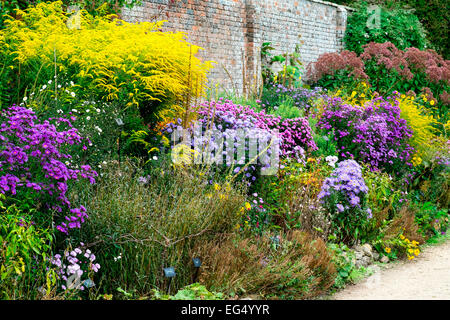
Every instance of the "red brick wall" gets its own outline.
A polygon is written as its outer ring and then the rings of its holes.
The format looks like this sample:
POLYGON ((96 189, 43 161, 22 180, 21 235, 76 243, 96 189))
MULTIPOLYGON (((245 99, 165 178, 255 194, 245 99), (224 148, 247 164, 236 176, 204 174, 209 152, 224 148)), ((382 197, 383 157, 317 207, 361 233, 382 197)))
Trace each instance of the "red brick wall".
POLYGON ((346 22, 346 9, 319 0, 174 0, 149 0, 143 2, 142 6, 123 10, 122 18, 130 22, 147 21, 154 19, 168 20, 163 29, 169 31, 183 31, 187 33, 187 37, 190 42, 200 46, 205 49, 199 55, 202 59, 213 60, 217 62, 209 77, 211 88, 218 83, 223 90, 236 90, 241 94, 245 87, 242 82, 252 82, 259 81, 260 60, 259 53, 262 42, 271 41, 279 53, 292 52, 299 41, 303 41, 300 52, 304 64, 315 61, 321 53, 339 51, 342 47, 342 40, 346 22))

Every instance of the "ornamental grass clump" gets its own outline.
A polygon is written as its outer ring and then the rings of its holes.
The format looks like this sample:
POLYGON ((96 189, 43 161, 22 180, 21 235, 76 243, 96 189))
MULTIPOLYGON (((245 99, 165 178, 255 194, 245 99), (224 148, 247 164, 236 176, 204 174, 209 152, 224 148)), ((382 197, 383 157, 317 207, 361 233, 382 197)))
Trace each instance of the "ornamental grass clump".
POLYGON ((70 196, 85 202, 90 217, 81 230, 80 238, 96 255, 98 262, 101 266, 96 283, 101 283, 104 291, 114 293, 118 288, 141 295, 150 294, 154 288, 167 292, 169 279, 164 277, 163 268, 174 267, 176 274, 171 283, 171 292, 190 284, 195 273, 191 253, 193 246, 219 234, 232 232, 234 227, 241 221, 239 211, 245 201, 245 192, 237 186, 223 182, 209 185, 205 172, 201 172, 192 167, 173 167, 170 160, 159 154, 159 160, 151 160, 152 167, 145 173, 130 160, 124 159, 121 163, 113 162, 104 169, 102 178, 93 187, 81 182, 72 192, 70 196))
MULTIPOLYGON (((53 211, 61 218, 65 212, 69 212, 59 224, 56 229, 67 234, 70 228, 80 228, 87 217, 85 206, 74 207, 67 197, 68 187, 71 182, 81 179, 87 179, 91 184, 95 183, 96 172, 87 164, 79 166, 72 162, 72 155, 68 152, 68 148, 83 144, 84 139, 79 135, 78 130, 73 127, 71 122, 76 118, 52 118, 42 121, 38 120, 33 111, 23 107, 13 106, 0 113, 0 139, 2 143, 0 147, 0 192, 16 200, 23 205, 25 201, 30 206, 53 211)), ((86 150, 87 148, 84 144, 81 149, 86 150)))
POLYGON ((400 117, 401 111, 399 107, 399 101, 394 97, 384 98, 380 96, 370 101, 364 106, 351 105, 342 103, 342 99, 338 97, 330 98, 323 114, 317 124, 318 128, 328 132, 332 131, 335 136, 335 141, 341 158, 349 158, 369 164, 373 170, 383 170, 387 172, 401 173, 407 168, 412 166, 411 159, 414 153, 414 148, 408 143, 413 133, 406 121, 400 117))
POLYGON ((331 176, 325 179, 318 197, 322 204, 329 212, 332 224, 330 229, 335 231, 338 240, 347 243, 357 240, 360 236, 368 220, 372 218, 372 213, 366 204, 366 196, 369 190, 364 181, 360 165, 355 160, 346 160, 338 163, 337 167, 333 172, 331 176))

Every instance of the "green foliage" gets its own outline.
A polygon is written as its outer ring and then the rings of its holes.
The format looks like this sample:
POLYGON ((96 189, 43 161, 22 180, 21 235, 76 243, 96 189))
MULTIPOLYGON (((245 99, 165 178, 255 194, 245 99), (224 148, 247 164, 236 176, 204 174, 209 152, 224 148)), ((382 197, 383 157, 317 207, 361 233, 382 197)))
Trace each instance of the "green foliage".
POLYGON ((335 288, 340 289, 345 287, 349 283, 354 283, 360 279, 366 272, 366 269, 362 267, 356 268, 354 261, 355 261, 355 253, 347 246, 343 244, 328 243, 327 246, 333 254, 332 260, 336 268, 337 273, 334 285, 335 288))
MULTIPOLYGON (((46 287, 46 280, 48 273, 46 270, 50 253, 53 237, 51 233, 48 229, 42 229, 33 222, 32 217, 32 213, 29 214, 19 211, 14 205, 7 208, 2 207, 0 210, 0 298, 5 299, 27 299, 36 298, 38 286, 42 286, 46 287)), ((50 289, 48 286, 44 291, 50 289)))
POLYGON ((367 2, 363 2, 353 5, 357 8, 357 12, 352 12, 348 18, 346 32, 344 37, 345 49, 361 54, 363 51, 363 45, 372 42, 382 43, 387 42, 392 42, 398 48, 402 50, 411 47, 415 47, 423 50, 426 46, 426 41, 424 29, 419 20, 414 14, 409 11, 400 9, 392 9, 380 8, 379 28, 372 27, 370 23, 373 19, 373 12, 369 11, 367 2))
POLYGON ((194 283, 181 289, 174 295, 169 295, 161 294, 158 290, 154 290, 154 298, 157 300, 224 300, 223 293, 211 292, 206 289, 206 287, 198 283, 194 283))
POLYGON ((433 236, 439 235, 446 232, 449 226, 449 218, 448 209, 438 209, 433 203, 427 202, 420 205, 416 214, 415 219, 419 227, 419 231, 424 237, 429 238, 433 236))
POLYGON ((301 110, 297 107, 293 105, 293 99, 290 97, 286 97, 286 98, 278 107, 273 113, 274 115, 279 116, 283 119, 295 118, 302 117, 303 115, 301 110))
POLYGON ((300 58, 300 44, 296 45, 294 52, 290 53, 287 52, 279 55, 273 55, 271 51, 276 50, 269 41, 262 44, 261 51, 261 57, 264 64, 262 67, 262 74, 264 85, 278 83, 288 87, 300 87, 301 83, 301 78, 303 70, 303 65, 300 58), (282 65, 282 70, 277 73, 272 70, 274 64, 282 65))

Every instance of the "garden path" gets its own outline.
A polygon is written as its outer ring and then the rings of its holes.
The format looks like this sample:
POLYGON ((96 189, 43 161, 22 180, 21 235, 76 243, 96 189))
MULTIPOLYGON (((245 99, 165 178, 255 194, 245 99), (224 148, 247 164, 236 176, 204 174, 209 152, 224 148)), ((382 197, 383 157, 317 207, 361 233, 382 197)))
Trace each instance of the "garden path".
POLYGON ((357 284, 349 286, 341 291, 333 295, 330 299, 339 300, 436 300, 450 300, 450 241, 448 240, 442 244, 425 247, 419 256, 415 260, 388 264, 386 268, 379 268, 373 275, 357 284))

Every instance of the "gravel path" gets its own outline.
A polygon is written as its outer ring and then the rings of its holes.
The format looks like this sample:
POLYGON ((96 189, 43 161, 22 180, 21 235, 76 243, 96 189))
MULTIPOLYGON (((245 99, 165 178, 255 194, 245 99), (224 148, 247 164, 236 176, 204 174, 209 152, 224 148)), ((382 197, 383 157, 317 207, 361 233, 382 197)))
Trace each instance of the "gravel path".
POLYGON ((429 300, 435 299, 444 300, 450 300, 450 240, 438 245, 426 247, 415 260, 388 264, 386 268, 380 268, 370 277, 355 285, 352 285, 333 295, 330 299, 339 300, 429 300))

